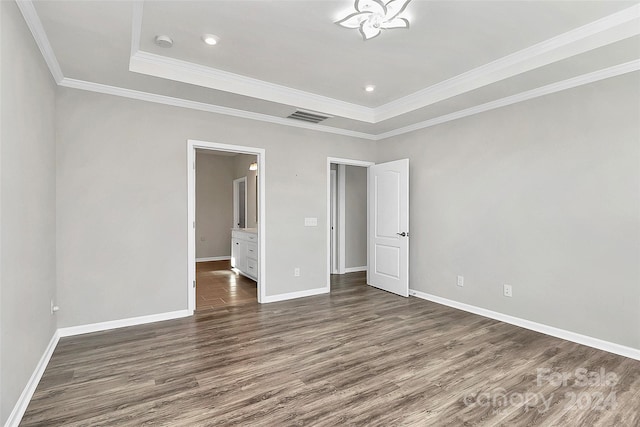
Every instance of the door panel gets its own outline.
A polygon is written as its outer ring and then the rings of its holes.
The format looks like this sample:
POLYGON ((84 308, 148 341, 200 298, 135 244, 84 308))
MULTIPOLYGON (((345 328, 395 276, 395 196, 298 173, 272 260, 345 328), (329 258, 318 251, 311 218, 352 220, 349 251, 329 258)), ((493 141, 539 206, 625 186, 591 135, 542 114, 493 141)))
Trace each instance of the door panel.
POLYGON ((408 280, 409 240, 409 159, 394 161, 369 167, 369 257, 367 281, 369 285, 403 296, 407 297, 409 286, 408 280))
POLYGON ((394 171, 384 170, 384 169, 375 176, 376 217, 376 237, 382 237, 395 238, 396 234, 400 227, 400 209, 398 197, 400 193, 400 175, 394 171), (382 199, 383 203, 377 201, 382 199))

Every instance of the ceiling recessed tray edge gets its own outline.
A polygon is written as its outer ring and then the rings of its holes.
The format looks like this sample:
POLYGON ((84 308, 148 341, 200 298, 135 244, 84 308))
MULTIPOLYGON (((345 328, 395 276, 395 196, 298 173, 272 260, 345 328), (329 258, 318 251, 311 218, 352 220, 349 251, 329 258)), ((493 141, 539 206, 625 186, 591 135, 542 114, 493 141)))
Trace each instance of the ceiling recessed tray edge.
MULTIPOLYGON (((378 134, 366 133, 323 125, 300 122, 270 115, 172 97, 70 78, 64 76, 48 38, 31 0, 22 0, 17 4, 35 40, 55 81, 60 86, 161 104, 266 122, 291 127, 301 128, 368 140, 378 141, 461 118, 542 96, 605 79, 640 70, 640 59, 554 83, 487 103, 378 134)), ((136 51, 136 36, 135 31, 132 37, 132 53, 136 51)), ((134 22, 136 11, 134 7, 134 22)))
POLYGON ((143 2, 134 2, 132 29, 132 49, 129 67, 130 71, 237 94, 298 107, 369 123, 377 123, 502 80, 632 36, 640 34, 640 4, 625 9, 559 35, 411 94, 374 108, 348 102, 193 63, 139 50, 142 28, 143 2))

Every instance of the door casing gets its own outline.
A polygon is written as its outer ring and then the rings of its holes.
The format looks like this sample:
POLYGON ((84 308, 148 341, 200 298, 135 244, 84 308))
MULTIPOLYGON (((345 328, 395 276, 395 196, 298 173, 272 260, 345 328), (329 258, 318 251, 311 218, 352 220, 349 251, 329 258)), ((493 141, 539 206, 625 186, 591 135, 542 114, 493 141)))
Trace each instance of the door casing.
POLYGON ((259 303, 265 302, 267 286, 266 275, 266 202, 266 150, 261 148, 217 143, 190 139, 187 143, 187 166, 188 188, 188 220, 187 224, 188 232, 188 268, 187 293, 188 309, 192 314, 195 310, 195 282, 196 278, 195 269, 195 248, 196 244, 195 227, 195 167, 196 149, 220 151, 256 155, 257 157, 258 169, 261 179, 258 180, 258 222, 257 226, 258 240, 258 256, 259 262, 257 286, 257 298, 259 303))
MULTIPOLYGON (((332 195, 331 186, 331 164, 343 165, 342 169, 347 165, 363 167, 367 168, 375 164, 374 162, 351 159, 344 158, 328 157, 326 166, 327 170, 327 204, 327 243, 326 266, 326 283, 327 293, 330 289, 331 261, 331 199, 332 195)), ((369 221, 368 202, 367 204, 367 223, 369 221)), ((344 247, 344 243, 338 247, 338 251, 340 254, 340 247, 344 247)), ((338 181, 340 178, 340 173, 338 173, 338 181)), ((367 235, 367 249, 368 247, 368 237, 367 235)), ((340 201, 338 201, 338 205, 340 205, 340 201)), ((367 230, 370 227, 367 225, 367 230)), ((344 177, 344 172, 342 174, 344 177)), ((344 253, 344 248, 342 250, 344 253)))

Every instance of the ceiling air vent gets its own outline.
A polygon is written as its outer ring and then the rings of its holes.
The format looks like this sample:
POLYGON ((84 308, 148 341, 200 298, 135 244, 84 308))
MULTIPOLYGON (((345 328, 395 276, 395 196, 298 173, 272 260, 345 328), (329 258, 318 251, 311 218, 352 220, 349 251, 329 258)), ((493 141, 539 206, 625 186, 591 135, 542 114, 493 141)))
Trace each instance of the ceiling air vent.
POLYGON ((323 115, 318 113, 301 110, 298 110, 293 113, 286 118, 289 118, 299 120, 311 123, 318 123, 332 116, 323 115))

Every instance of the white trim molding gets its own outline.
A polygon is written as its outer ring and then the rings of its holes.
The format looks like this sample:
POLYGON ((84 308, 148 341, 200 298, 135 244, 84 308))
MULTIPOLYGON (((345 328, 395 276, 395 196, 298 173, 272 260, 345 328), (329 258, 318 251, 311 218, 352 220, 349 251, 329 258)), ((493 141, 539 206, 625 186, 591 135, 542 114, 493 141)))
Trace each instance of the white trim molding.
POLYGON ((266 296, 262 299, 264 303, 270 303, 300 298, 318 295, 329 293, 331 290, 327 287, 322 287, 324 288, 319 288, 307 290, 275 295, 266 296))
POLYGON ((293 106, 370 123, 374 123, 375 110, 371 108, 292 88, 192 63, 142 51, 137 51, 130 59, 129 71, 138 73, 223 91, 293 106))
POLYGON ((375 123, 380 122, 488 85, 579 54, 640 34, 640 4, 628 8, 557 36, 511 54, 419 91, 383 105, 375 109, 375 123))
POLYGON ((175 319, 192 316, 194 312, 187 310, 178 310, 180 311, 169 312, 124 319, 96 323, 70 327, 60 328, 56 330, 21 394, 6 422, 4 427, 18 427, 34 393, 58 344, 60 338, 102 331, 175 319))
POLYGON ((187 144, 187 178, 188 204, 187 211, 188 253, 187 257, 188 267, 187 293, 189 310, 195 310, 195 289, 193 285, 196 279, 195 268, 196 261, 195 250, 195 165, 196 149, 220 151, 256 155, 258 164, 258 216, 257 228, 258 234, 258 269, 257 286, 258 290, 257 297, 258 303, 266 302, 265 297, 267 289, 266 236, 266 183, 267 179, 266 166, 266 150, 262 148, 226 144, 188 139, 187 144))
POLYGON ((96 332, 125 327, 176 319, 186 317, 193 315, 193 311, 189 310, 181 310, 176 311, 122 319, 76 326, 60 328, 58 330, 59 337, 65 337, 96 332))
POLYGON ((61 69, 47 35, 43 27, 32 0, 17 0, 16 2, 25 20, 27 25, 31 32, 55 81, 59 84, 64 77, 61 69))
POLYGON ((436 303, 489 318, 548 335, 608 352, 633 359, 640 360, 640 349, 633 348, 588 336, 543 324, 512 316, 498 312, 467 304, 411 289, 410 288, 409 294, 416 297, 436 303))
POLYGON ((122 97, 166 105, 266 122, 281 125, 306 129, 375 141, 383 140, 477 114, 544 96, 640 70, 640 60, 634 60, 628 62, 561 81, 482 104, 379 134, 372 134, 310 123, 301 122, 273 116, 177 98, 73 79, 65 78, 59 83, 60 86, 122 97))
POLYGON ((64 77, 59 83, 60 86, 144 101, 160 104, 196 110, 230 116, 293 127, 370 140, 377 140, 376 136, 372 134, 299 121, 286 118, 210 104, 146 92, 64 77))
POLYGON ((143 15, 144 11, 144 0, 133 1, 132 20, 131 47, 130 57, 134 56, 139 50, 141 37, 143 15))
MULTIPOLYGON (((433 104, 564 59, 640 34, 640 5, 635 5, 526 48, 411 94, 374 108, 348 102, 197 64, 139 50, 139 41, 142 30, 142 19, 133 19, 132 40, 132 53, 130 58, 129 71, 247 96, 268 101, 291 105, 369 123, 377 123, 433 104)), ((134 12, 134 18, 143 13, 139 5, 134 12)))
MULTIPOLYGON (((446 80, 375 108, 367 107, 195 64, 141 51, 140 44, 142 30, 143 2, 136 0, 133 4, 130 66, 131 70, 152 75, 218 89, 370 123, 377 123, 537 68, 640 34, 640 4, 635 5, 446 80)), ((472 107, 378 134, 361 132, 330 126, 301 122, 286 118, 118 87, 64 77, 62 71, 32 0, 18 0, 17 4, 56 82, 61 86, 230 116, 374 141, 382 140, 505 106, 638 70, 640 59, 603 69, 472 107)))
POLYGON ((376 135, 376 140, 382 140, 444 123, 506 106, 529 100, 602 80, 640 70, 640 60, 634 60, 629 62, 561 81, 479 105, 417 123, 380 134, 376 135))
MULTIPOLYGON (((507 56, 401 98, 375 108, 366 107, 226 72, 219 70, 140 51, 140 41, 142 29, 143 1, 133 2, 130 67, 142 70, 146 68, 163 68, 164 77, 184 82, 184 76, 171 76, 183 71, 194 78, 208 80, 219 80, 216 84, 224 90, 240 93, 249 92, 249 96, 280 102, 370 123, 376 123, 539 67, 640 34, 640 5, 635 5, 507 56), (269 99, 277 94, 279 100, 269 99)), ((493 109, 638 70, 637 61, 618 65, 470 108, 427 120, 379 134, 360 132, 323 125, 300 122, 285 118, 107 85, 64 77, 48 38, 32 1, 28 0, 18 0, 17 4, 56 82, 61 86, 145 101, 288 126, 376 141, 411 132, 493 109)))
POLYGON ((337 218, 338 234, 337 232, 338 240, 338 274, 345 274, 346 258, 346 165, 342 163, 343 164, 337 164, 338 171, 337 172, 337 192, 338 200, 337 204, 338 212, 337 218))
POLYGON ((56 331, 53 335, 43 354, 35 368, 33 373, 30 378, 17 401, 5 424, 5 427, 18 427, 42 376, 58 343, 60 336, 59 331, 56 331))
MULTIPOLYGON (((326 263, 326 288, 330 291, 331 261, 331 164, 357 166, 367 168, 375 164, 375 162, 335 157, 327 157, 327 179, 326 177, 327 193, 326 207, 327 213, 327 224, 326 228, 327 232, 326 239, 327 244, 326 263)), ((367 225, 369 218, 369 213, 367 208, 367 225)), ((341 274, 339 267, 338 269, 339 274, 341 274)), ((368 235, 367 237, 367 243, 368 241, 368 235)), ((342 272, 346 272, 346 268, 345 270, 342 272)))
POLYGON ((196 263, 201 262, 221 261, 231 260, 230 259, 232 258, 229 256, 218 256, 214 257, 208 257, 196 258, 196 263))

